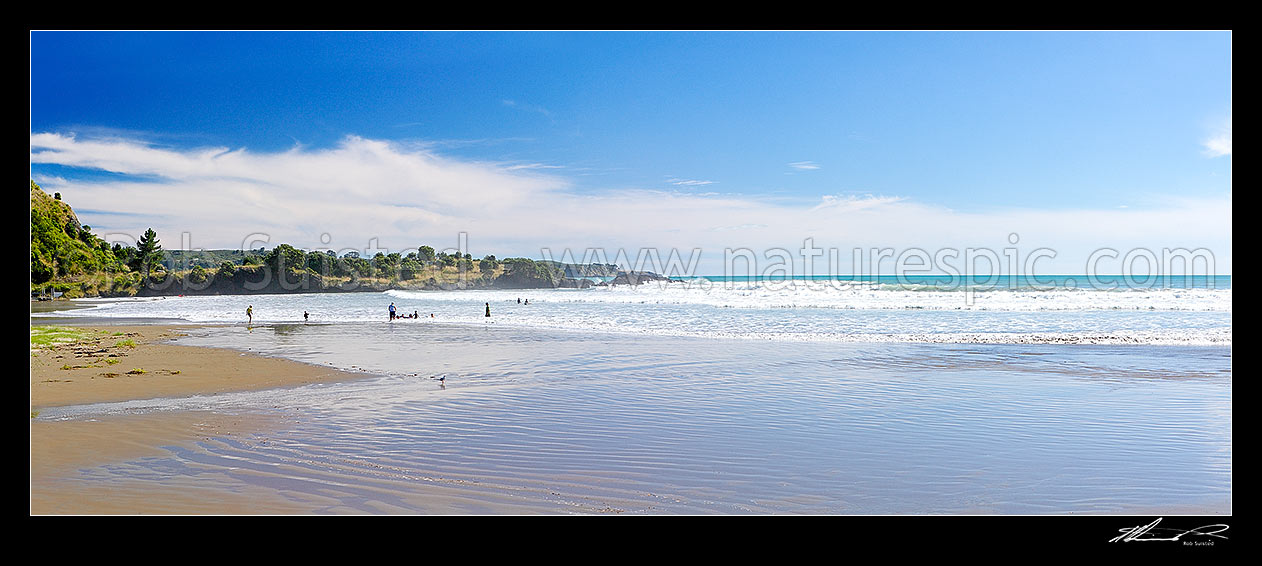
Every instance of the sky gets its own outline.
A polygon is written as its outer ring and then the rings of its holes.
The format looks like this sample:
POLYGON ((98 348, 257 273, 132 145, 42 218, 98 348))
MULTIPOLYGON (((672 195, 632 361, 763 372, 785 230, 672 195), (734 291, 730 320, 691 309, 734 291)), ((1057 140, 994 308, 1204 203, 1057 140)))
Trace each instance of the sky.
POLYGON ((1201 250, 1219 274, 1231 273, 1231 32, 74 32, 30 32, 31 179, 63 198, 95 232, 123 242, 153 226, 168 248, 242 249, 289 243, 303 249, 409 252, 420 245, 465 249, 476 256, 601 259, 661 268, 672 251, 702 274, 721 274, 743 250, 756 256, 758 272, 786 262, 793 273, 871 273, 873 250, 894 250, 889 264, 904 256, 959 258, 969 249, 1022 258, 1000 270, 1083 274, 1094 256, 1102 272, 1141 271, 1168 249, 1201 250))

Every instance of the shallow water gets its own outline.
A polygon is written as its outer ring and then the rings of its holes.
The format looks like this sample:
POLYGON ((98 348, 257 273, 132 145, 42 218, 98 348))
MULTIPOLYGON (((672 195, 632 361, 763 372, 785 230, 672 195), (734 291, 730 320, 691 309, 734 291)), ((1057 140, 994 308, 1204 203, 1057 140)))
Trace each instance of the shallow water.
POLYGON ((853 343, 721 339, 408 321, 208 327, 177 343, 235 348, 378 375, 365 380, 270 391, 50 409, 40 419, 83 418, 138 411, 205 409, 282 415, 284 428, 245 440, 212 439, 154 458, 84 470, 80 480, 98 483, 150 481, 168 485, 191 479, 232 490, 244 485, 264 487, 321 513, 569 513, 1006 514, 1125 513, 1138 509, 1184 509, 1231 513, 1231 347, 1130 345, 853 343))

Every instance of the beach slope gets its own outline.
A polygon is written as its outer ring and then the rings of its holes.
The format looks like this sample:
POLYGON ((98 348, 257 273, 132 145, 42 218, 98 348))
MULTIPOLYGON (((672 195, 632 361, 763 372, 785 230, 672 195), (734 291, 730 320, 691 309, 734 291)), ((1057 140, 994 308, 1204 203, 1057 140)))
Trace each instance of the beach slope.
POLYGON ((170 446, 187 446, 206 438, 240 436, 265 430, 274 424, 264 418, 197 412, 116 416, 85 421, 43 421, 36 418, 41 410, 51 407, 285 387, 358 378, 364 375, 225 349, 180 346, 164 343, 183 334, 183 326, 128 326, 56 327, 32 326, 30 380, 31 514, 192 514, 283 513, 303 510, 298 505, 269 494, 234 492, 194 485, 155 492, 142 486, 98 486, 74 479, 80 469, 161 454, 170 446))

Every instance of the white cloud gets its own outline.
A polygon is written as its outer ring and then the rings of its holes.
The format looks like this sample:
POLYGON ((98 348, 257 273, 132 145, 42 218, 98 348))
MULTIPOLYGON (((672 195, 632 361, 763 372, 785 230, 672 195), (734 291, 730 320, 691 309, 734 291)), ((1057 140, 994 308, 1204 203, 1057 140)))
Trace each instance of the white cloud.
POLYGON ((684 186, 686 187, 710 185, 715 183, 715 181, 705 180, 696 180, 673 178, 667 180, 667 182, 677 186, 684 186))
POLYGON ((819 165, 812 161, 800 161, 787 164, 789 167, 800 170, 814 170, 821 169, 819 165))
POLYGON ((562 169, 566 167, 558 165, 550 165, 539 163, 529 163, 527 164, 507 165, 502 168, 506 171, 525 170, 552 169, 562 169))
POLYGON ((861 197, 850 195, 845 196, 835 195, 825 195, 821 198, 821 202, 812 209, 813 211, 824 209, 834 209, 850 211, 856 211, 873 208, 892 203, 898 202, 905 199, 898 197, 875 197, 871 195, 866 195, 861 197))
POLYGON ((1230 156, 1232 152, 1232 119, 1229 117, 1219 130, 1203 143, 1207 155, 1214 157, 1230 156))
POLYGON ((31 163, 67 166, 57 177, 40 178, 49 192, 57 191, 99 232, 139 233, 152 226, 167 243, 176 244, 187 231, 194 247, 240 249, 246 236, 265 232, 270 238, 266 245, 289 243, 302 248, 365 249, 374 238, 381 247, 401 252, 425 243, 440 248, 455 246, 459 232, 467 233, 472 253, 539 257, 539 249, 580 251, 592 246, 633 251, 646 247, 687 250, 702 248, 720 269, 724 248, 798 249, 809 236, 818 246, 839 248, 846 258, 852 248, 1007 247, 1009 234, 1019 233, 1021 250, 1045 247, 1057 250, 1057 258, 1039 266, 1080 273, 1082 261, 1096 248, 1210 247, 1218 256, 1218 272, 1230 272, 1231 195, 1119 209, 956 211, 895 196, 822 195, 817 202, 802 203, 740 195, 639 190, 572 191, 566 178, 524 167, 454 160, 423 148, 349 136, 334 148, 318 150, 298 148, 272 154, 225 148, 177 151, 124 140, 99 141, 52 133, 31 134, 31 163), (106 180, 73 175, 74 168, 117 172, 106 180))
MULTIPOLYGON (((31 162, 109 171, 139 178, 125 180, 55 183, 74 207, 107 213, 139 213, 164 220, 166 232, 192 231, 196 246, 233 248, 247 234, 266 231, 280 241, 315 246, 321 233, 357 239, 343 244, 363 246, 370 236, 402 240, 412 233, 433 233, 440 229, 453 235, 479 216, 496 217, 566 186, 565 180, 479 163, 453 161, 422 150, 407 151, 385 142, 349 137, 336 147, 317 151, 293 150, 269 154, 219 148, 187 151, 166 150, 128 141, 85 141, 57 134, 31 135, 31 162)), ((143 226, 110 226, 116 230, 144 230, 143 226)), ((112 219, 104 218, 93 226, 106 226, 112 219)))
POLYGON ((712 231, 719 231, 717 232, 736 230, 742 230, 766 228, 768 226, 764 224, 741 224, 743 225, 729 226, 719 226, 709 229, 712 231))

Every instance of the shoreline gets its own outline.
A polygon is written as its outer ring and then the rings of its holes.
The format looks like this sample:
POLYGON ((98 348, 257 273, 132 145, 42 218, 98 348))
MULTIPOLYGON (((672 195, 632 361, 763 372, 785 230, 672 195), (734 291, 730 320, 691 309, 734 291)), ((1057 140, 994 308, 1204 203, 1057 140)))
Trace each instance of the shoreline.
POLYGON ((279 423, 268 417, 253 415, 226 415, 200 411, 119 416, 82 421, 39 421, 36 412, 46 408, 99 403, 291 387, 314 383, 363 379, 369 375, 227 349, 177 345, 166 342, 199 325, 166 323, 129 325, 85 324, 81 321, 61 321, 38 325, 32 317, 32 327, 72 329, 81 339, 32 350, 30 361, 30 514, 35 515, 82 514, 270 514, 302 512, 306 509, 275 494, 200 486, 154 492, 149 486, 99 486, 76 478, 80 470, 139 458, 161 456, 170 447, 190 447, 199 441, 264 433, 279 423))
POLYGON ((1160 302, 1158 311, 1124 301, 1082 311, 1077 303, 1059 306, 1040 301, 1005 303, 993 307, 939 304, 903 305, 897 294, 853 304, 809 297, 763 304, 742 294, 712 298, 690 295, 589 295, 590 299, 564 290, 532 295, 501 291, 487 294, 447 293, 388 293, 380 296, 333 298, 319 294, 205 298, 193 297, 123 301, 66 301, 66 308, 91 307, 87 310, 66 310, 44 303, 32 313, 32 324, 78 324, 170 323, 217 327, 243 324, 247 305, 253 304, 259 324, 334 324, 387 322, 385 304, 397 302, 404 312, 420 311, 438 317, 416 322, 483 325, 488 322, 522 328, 588 333, 650 335, 755 341, 870 344, 903 343, 974 345, 1086 345, 1232 348, 1231 307, 1222 295, 1192 310, 1179 310, 1176 303, 1160 302), (636 303, 648 304, 642 313, 626 316, 636 303), (484 318, 484 304, 488 300, 495 316, 484 318), (528 295, 533 306, 525 307, 519 299, 528 295), (309 309, 310 321, 302 316, 309 309))
MULTIPOLYGON (((61 411, 31 421, 31 515, 169 514, 178 515, 227 514, 269 514, 478 513, 506 514, 567 512, 572 507, 558 506, 552 497, 521 499, 523 484, 527 492, 571 495, 570 491, 543 491, 531 473, 518 475, 515 470, 443 463, 443 450, 434 451, 433 460, 386 459, 391 473, 379 476, 375 453, 359 453, 372 477, 361 484, 353 466, 347 477, 355 477, 346 490, 300 487, 297 482, 323 478, 307 475, 300 468, 277 466, 277 458, 252 459, 254 446, 267 446, 270 437, 282 437, 297 430, 281 410, 277 415, 262 405, 237 415, 233 409, 213 412, 201 410, 149 411, 129 415, 124 411, 96 411, 92 419, 56 420, 61 411), (353 492, 367 488, 390 494, 360 504, 353 492), (485 487, 502 484, 508 488, 488 495, 485 487), (475 479, 489 478, 501 480, 480 485, 475 479)), ((155 318, 142 325, 78 324, 86 319, 72 318, 50 323, 79 329, 105 343, 86 349, 90 355, 75 356, 74 349, 62 349, 60 359, 50 352, 42 367, 35 368, 39 355, 32 355, 32 409, 108 401, 115 400, 178 396, 153 392, 160 387, 184 387, 196 394, 217 386, 222 391, 266 389, 300 383, 300 377, 279 368, 286 366, 325 375, 327 379, 371 377, 322 366, 326 357, 297 355, 304 351, 325 352, 353 336, 369 343, 385 334, 348 333, 322 324, 313 325, 295 350, 293 334, 267 331, 272 323, 255 324, 252 337, 244 324, 159 323, 155 318), (249 380, 234 380, 223 374, 246 362, 259 364, 263 371, 284 373, 280 385, 249 380), (144 364, 145 374, 126 374, 127 369, 142 363, 141 350, 155 354, 158 361, 199 358, 206 367, 144 364), (194 336, 188 343, 206 345, 188 346, 165 343, 171 338, 193 329, 211 329, 224 340, 201 341, 194 336), (116 341, 135 340, 136 348, 123 350, 120 362, 106 366, 97 350, 117 348, 116 341), (238 344, 248 336, 250 352, 220 349, 221 345, 238 344), (37 370, 44 376, 70 377, 66 380, 40 382, 37 370), (124 374, 106 379, 100 372, 124 374), (67 403, 55 403, 58 396, 72 400, 67 403), (291 354, 307 363, 282 358, 291 354), (191 382, 207 374, 210 381, 191 382), (127 393, 138 389, 142 396, 127 393), (65 365, 86 367, 61 369, 65 365)), ((508 360, 520 360, 522 353, 535 349, 534 342, 517 340, 517 333, 479 332, 476 340, 469 341, 470 331, 451 328, 431 348, 410 349, 397 360, 445 360, 443 344, 482 345, 471 350, 461 345, 462 360, 492 359, 493 365, 451 366, 457 377, 470 367, 500 371, 508 360)), ((1226 499, 1150 508, 1167 514, 1210 515, 1231 513, 1230 495, 1226 499)), ((450 436, 442 432, 461 434, 460 423, 468 422, 470 415, 456 410, 457 419, 435 418, 416 439, 450 436)), ((924 371, 926 367, 914 357, 896 356, 880 358, 889 368, 874 368, 871 375, 884 375, 905 368, 924 371)), ((1021 371, 1020 375, 1040 378, 1049 371, 1061 374, 1045 362, 1037 368, 991 366, 994 371, 1021 371)), ((576 398, 569 396, 564 404, 533 414, 547 418, 563 414, 569 417, 588 414, 565 409, 576 398)), ((654 344, 628 339, 618 353, 658 351, 654 344)), ((532 398, 546 402, 527 406, 550 406, 547 402, 556 401, 546 388, 525 388, 532 398)), ((582 359, 587 346, 580 344, 556 354, 556 360, 582 359)), ((715 349, 705 359, 713 362, 727 359, 729 345, 695 344, 715 349)), ((518 431, 498 428, 496 420, 479 421, 488 428, 487 434, 518 431)), ((1098 380, 1088 379, 1075 386, 1075 392, 1099 387, 1098 380)), ((594 427, 599 438, 621 437, 625 432, 601 431, 594 427)), ((1150 371, 1134 376, 1145 381, 1167 375, 1150 371)), ((860 379, 858 392, 883 389, 860 379)), ((547 362, 529 368, 563 372, 547 362)), ((605 506, 581 507, 580 513, 599 513, 605 506)), ((641 407, 632 402, 623 416, 634 415, 641 407)), ((33 345, 40 325, 32 319, 33 345)), ((1009 358, 986 355, 985 360, 991 363, 1009 358)), ((629 501, 626 506, 612 505, 617 509, 638 509, 629 501)), ((1130 505, 1114 512, 1149 508, 1130 505)), ((768 397, 777 400, 787 399, 771 390, 768 397)), ((550 447, 558 443, 544 437, 542 445, 550 447)), ((906 461, 893 457, 889 463, 902 466, 906 461)), ((389 364, 369 366, 393 372, 389 364)), ((992 380, 1002 393, 1008 385, 992 380)), ((764 388, 743 390, 761 395, 764 388)), ((963 508, 961 514, 977 512, 971 508, 963 508)), ((398 337, 404 340, 415 335, 404 333, 398 337)), ((276 455, 261 447, 260 454, 276 455)), ((602 404, 602 420, 609 405, 602 404)), ((512 449, 503 453, 512 461, 512 449)), ((434 408, 453 408, 438 403, 434 408)), ((385 325, 374 325, 385 333, 385 325)), ((652 512, 651 504, 641 511, 652 512)), ((659 438, 656 433, 642 438, 659 438)), ((416 446, 433 446, 419 441, 416 446)))
POLYGON ((184 330, 206 326, 194 323, 135 325, 64 324, 54 323, 45 327, 71 328, 82 332, 85 338, 72 344, 55 345, 53 349, 36 351, 33 347, 30 365, 31 410, 61 406, 279 388, 336 380, 361 379, 369 375, 229 349, 171 344, 167 342, 182 335, 184 330))

